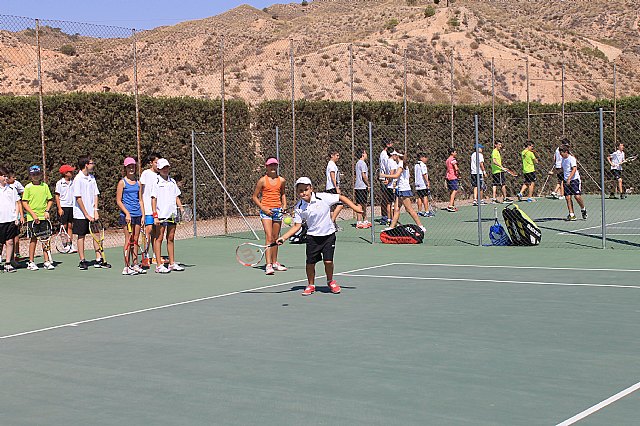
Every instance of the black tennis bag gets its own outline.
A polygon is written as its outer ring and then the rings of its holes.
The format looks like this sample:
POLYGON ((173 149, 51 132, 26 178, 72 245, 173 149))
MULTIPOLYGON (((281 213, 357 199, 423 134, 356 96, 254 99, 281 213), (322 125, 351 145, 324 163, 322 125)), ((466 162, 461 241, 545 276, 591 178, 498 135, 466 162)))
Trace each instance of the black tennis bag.
POLYGON ((380 238, 381 242, 387 244, 422 244, 424 237, 424 231, 418 226, 414 224, 410 224, 406 225, 399 225, 394 228, 380 232, 380 238))
POLYGON ((307 222, 302 222, 302 225, 300 229, 293 235, 289 238, 290 245, 291 244, 306 244, 307 240, 307 233, 308 227, 306 223, 307 222))
POLYGON ((503 209, 502 213, 505 224, 513 245, 530 246, 539 245, 541 241, 541 230, 531 218, 515 204, 513 204, 503 209))

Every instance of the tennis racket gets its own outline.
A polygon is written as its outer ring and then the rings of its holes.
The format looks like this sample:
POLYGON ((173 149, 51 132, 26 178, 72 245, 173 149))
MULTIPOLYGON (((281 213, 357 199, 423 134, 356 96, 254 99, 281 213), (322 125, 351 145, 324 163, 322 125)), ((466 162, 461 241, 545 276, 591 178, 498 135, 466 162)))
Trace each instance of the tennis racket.
POLYGON ((501 170, 507 173, 513 177, 517 177, 518 175, 517 173, 507 168, 502 166, 498 166, 501 170))
POLYGON ((261 263, 264 258, 266 251, 270 248, 279 245, 275 242, 268 245, 261 245, 253 243, 244 243, 240 245, 236 248, 236 258, 239 263, 244 266, 249 266, 253 267, 261 263))
POLYGON ((179 209, 178 208, 177 213, 173 214, 168 218, 162 218, 158 220, 162 223, 176 224, 177 225, 182 223, 189 222, 193 220, 193 214, 192 210, 190 206, 183 206, 183 210, 179 209))
POLYGON ((130 269, 136 264, 138 259, 138 244, 135 237, 131 223, 127 223, 127 229, 129 233, 129 238, 124 248, 124 256, 125 266, 130 269))
POLYGON ((143 248, 140 250, 141 260, 141 266, 144 268, 149 268, 151 263, 149 255, 149 251, 151 243, 151 238, 148 238, 146 233, 143 228, 140 233, 142 236, 143 242, 142 240, 142 245, 138 245, 139 248, 143 248))
POLYGON ((638 157, 638 155, 634 155, 626 158, 621 162, 618 164, 621 165, 627 163, 629 163, 635 161, 638 157))
POLYGON ((65 225, 61 224, 58 232, 55 237, 55 244, 56 250, 60 253, 67 254, 72 252, 72 240, 65 228, 65 225))
POLYGON ((99 220, 94 221, 89 223, 89 230, 92 237, 96 243, 103 262, 106 262, 106 258, 103 245, 104 241, 105 233, 105 228, 99 220))
POLYGON ((53 263, 53 259, 51 253, 51 240, 53 233, 53 229, 52 225, 50 221, 45 219, 41 219, 37 224, 34 220, 30 224, 30 233, 32 237, 36 237, 42 244, 43 253, 46 253, 48 256, 49 262, 53 263))

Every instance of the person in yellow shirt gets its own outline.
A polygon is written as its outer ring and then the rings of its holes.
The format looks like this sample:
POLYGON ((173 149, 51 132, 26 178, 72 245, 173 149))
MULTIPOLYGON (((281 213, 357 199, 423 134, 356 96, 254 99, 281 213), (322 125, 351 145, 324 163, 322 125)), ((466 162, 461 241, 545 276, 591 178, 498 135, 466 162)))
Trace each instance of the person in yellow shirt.
POLYGON ((524 150, 521 153, 522 162, 523 166, 524 182, 518 195, 518 200, 521 201, 532 202, 536 200, 533 197, 533 193, 536 180, 535 165, 538 161, 533 150, 534 148, 534 143, 530 140, 526 142, 524 150), (526 199, 524 199, 524 194, 528 187, 528 195, 526 199))
POLYGON ((505 169, 502 164, 501 152, 500 152, 503 146, 502 142, 496 140, 491 156, 491 167, 493 183, 492 190, 493 189, 491 202, 494 204, 498 202, 496 196, 498 187, 502 188, 501 189, 504 204, 508 204, 514 202, 509 198, 507 197, 506 184, 506 176, 505 169))
MULTIPOLYGON (((42 174, 40 166, 36 165, 30 167, 29 172, 31 183, 26 185, 22 198, 23 209, 26 213, 26 218, 29 225, 27 229, 31 229, 31 224, 50 219, 49 212, 53 203, 53 198, 49 186, 42 181, 42 174)), ((38 266, 34 263, 35 252, 38 239, 36 236, 30 235, 28 270, 39 270, 38 266)), ((44 268, 48 270, 56 269, 51 259, 49 257, 47 252, 43 253, 44 261, 44 268)))

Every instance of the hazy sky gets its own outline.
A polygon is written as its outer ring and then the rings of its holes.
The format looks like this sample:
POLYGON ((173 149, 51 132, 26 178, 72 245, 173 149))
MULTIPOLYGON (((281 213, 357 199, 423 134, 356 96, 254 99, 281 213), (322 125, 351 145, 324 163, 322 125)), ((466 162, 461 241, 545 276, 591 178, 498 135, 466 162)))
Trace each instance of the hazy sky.
MULTIPOLYGON (((21 16, 33 18, 73 21, 126 27, 140 29, 148 29, 164 25, 171 25, 181 21, 197 19, 213 16, 242 4, 248 4, 260 9, 278 2, 277 0, 161 0, 3 0, 0 3, 0 14, 21 16)), ((279 1, 284 4, 289 1, 279 1)))

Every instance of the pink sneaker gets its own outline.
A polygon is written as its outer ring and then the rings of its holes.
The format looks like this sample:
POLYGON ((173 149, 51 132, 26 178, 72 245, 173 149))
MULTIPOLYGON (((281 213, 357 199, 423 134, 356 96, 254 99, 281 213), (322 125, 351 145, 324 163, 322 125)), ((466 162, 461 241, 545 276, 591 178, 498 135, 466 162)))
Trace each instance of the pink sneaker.
POLYGON ((274 275, 275 273, 274 268, 272 264, 267 264, 265 268, 265 274, 268 275, 274 275))
POLYGON ((303 296, 307 296, 310 295, 315 292, 315 285, 308 285, 302 293, 303 296))
POLYGON ((287 271, 288 269, 286 266, 282 265, 278 262, 273 263, 273 270, 281 272, 283 271, 287 271))
POLYGON ((333 294, 338 294, 341 292, 341 288, 337 283, 335 280, 333 280, 329 282, 328 285, 330 289, 333 294))

